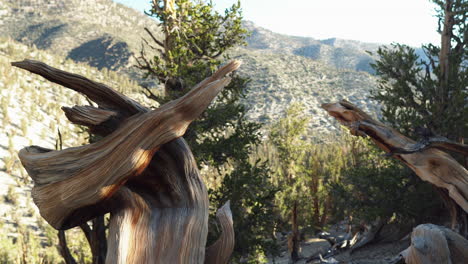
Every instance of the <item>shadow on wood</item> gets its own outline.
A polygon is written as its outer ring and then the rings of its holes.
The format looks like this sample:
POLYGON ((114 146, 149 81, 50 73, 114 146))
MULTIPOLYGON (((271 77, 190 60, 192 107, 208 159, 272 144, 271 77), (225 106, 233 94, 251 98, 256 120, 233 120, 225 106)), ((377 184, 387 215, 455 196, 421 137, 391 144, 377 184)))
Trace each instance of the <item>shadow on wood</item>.
POLYGON ((383 150, 401 161, 410 168, 422 179, 447 190, 449 195, 464 211, 468 213, 468 171, 448 154, 440 149, 445 149, 465 153, 467 146, 449 142, 441 143, 441 140, 431 140, 435 143, 432 145, 430 139, 425 146, 404 136, 394 129, 388 127, 372 118, 354 105, 344 100, 337 103, 324 104, 322 106, 330 115, 334 117, 342 124, 349 128, 351 134, 361 136, 369 136, 376 145, 383 150))
POLYGON ((465 264, 468 260, 468 241, 458 234, 447 228, 430 224, 426 224, 415 227, 411 235, 411 244, 409 248, 400 253, 407 264, 465 264))
MULTIPOLYGON (((203 263, 205 259, 205 249, 208 227, 208 198, 206 188, 201 178, 190 148, 182 137, 190 123, 202 113, 216 96, 231 79, 225 76, 239 67, 240 63, 236 61, 227 64, 195 87, 186 95, 155 110, 151 110, 105 85, 94 82, 84 77, 59 70, 37 61, 26 60, 12 65, 40 75, 49 80, 81 93, 96 103, 99 107, 87 106, 62 107, 67 117, 73 123, 88 126, 91 132, 105 137, 101 141, 91 144, 58 151, 30 145, 19 152, 20 160, 34 182, 32 196, 44 219, 57 229, 68 229, 109 212, 111 216, 108 239, 107 263, 203 263)), ((229 205, 220 211, 227 216, 218 216, 223 228, 222 242, 213 245, 219 250, 215 259, 227 262, 232 251, 234 237, 229 205)))

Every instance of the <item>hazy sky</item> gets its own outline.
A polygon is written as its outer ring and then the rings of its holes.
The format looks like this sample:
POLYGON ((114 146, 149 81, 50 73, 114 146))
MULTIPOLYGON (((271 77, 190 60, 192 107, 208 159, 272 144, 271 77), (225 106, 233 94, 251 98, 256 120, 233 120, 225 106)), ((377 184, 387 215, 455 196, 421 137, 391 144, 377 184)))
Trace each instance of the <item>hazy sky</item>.
MULTIPOLYGON (((435 5, 428 0, 286 0, 241 0, 244 18, 253 22, 258 25, 279 33, 298 36, 304 36, 322 39, 334 37, 357 40, 366 42, 389 43, 394 42, 403 43, 418 47, 422 44, 429 43, 439 44, 440 38, 436 32, 437 26, 437 20, 434 9, 435 5)), ((148 10, 150 6, 150 0, 114 0, 140 10, 148 10)), ((222 11, 237 0, 212 0, 218 10, 222 11)))

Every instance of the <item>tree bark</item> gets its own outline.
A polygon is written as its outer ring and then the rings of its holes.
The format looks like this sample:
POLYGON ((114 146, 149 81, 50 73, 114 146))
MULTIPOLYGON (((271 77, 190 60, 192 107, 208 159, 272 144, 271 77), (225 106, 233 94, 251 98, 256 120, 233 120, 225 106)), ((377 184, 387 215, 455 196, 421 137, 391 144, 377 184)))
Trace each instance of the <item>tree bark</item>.
MULTIPOLYGON (((435 148, 431 147, 430 143, 421 150, 416 146, 422 145, 404 136, 395 130, 375 120, 354 105, 344 100, 337 103, 324 104, 322 106, 330 115, 334 117, 341 123, 349 128, 351 134, 361 136, 369 136, 374 143, 381 149, 397 158, 410 168, 422 179, 447 190, 450 197, 466 212, 468 212, 468 171, 447 153, 435 148), (398 154, 402 151, 408 154, 398 154), (394 153, 394 149, 399 151, 394 153)), ((461 144, 461 151, 467 147, 461 144)))
POLYGON ((204 263, 208 213, 208 201, 207 192, 190 149, 182 137, 189 124, 199 115, 230 80, 226 75, 239 67, 239 62, 231 62, 195 87, 183 97, 168 103, 158 109, 151 111, 138 103, 102 84, 96 83, 81 76, 65 72, 36 61, 25 60, 11 64, 40 75, 49 80, 79 92, 98 104, 98 108, 79 106, 64 109, 68 119, 74 123, 88 126, 93 131, 105 138, 93 144, 56 151, 35 146, 31 146, 21 150, 19 155, 22 163, 34 181, 33 198, 43 217, 57 229, 66 229, 83 224, 87 221, 111 212, 106 263, 204 263))
POLYGON ((298 261, 300 257, 299 254, 299 233, 297 219, 297 201, 295 200, 293 205, 292 212, 291 220, 292 224, 292 228, 291 249, 291 258, 293 262, 294 262, 298 261))
POLYGON ((220 237, 214 244, 207 248, 205 260, 205 264, 227 264, 232 253, 234 249, 235 241, 235 237, 233 224, 232 215, 230 208, 230 203, 229 201, 219 209, 216 214, 217 218, 220 223, 222 232, 220 237))

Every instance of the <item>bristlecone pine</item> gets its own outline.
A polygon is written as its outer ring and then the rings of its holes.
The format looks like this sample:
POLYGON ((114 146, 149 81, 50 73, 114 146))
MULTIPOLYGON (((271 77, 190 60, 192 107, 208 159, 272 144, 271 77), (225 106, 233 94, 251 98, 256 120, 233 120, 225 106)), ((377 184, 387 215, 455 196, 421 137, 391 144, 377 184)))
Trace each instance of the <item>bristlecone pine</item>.
MULTIPOLYGON (((449 141, 445 138, 437 137, 429 138, 421 142, 416 142, 382 123, 374 119, 354 105, 342 99, 340 102, 321 105, 325 110, 342 124, 350 129, 351 134, 359 136, 367 136, 380 148, 401 161, 415 172, 420 178, 448 191, 449 196, 468 214, 468 171, 445 151, 452 151, 468 156, 468 146, 463 144, 449 141)), ((417 226, 413 231, 411 237, 411 246, 400 254, 401 260, 408 264, 463 264, 468 263, 468 240, 448 228, 428 224, 417 226)))
POLYGON ((468 214, 468 171, 459 163, 443 150, 448 150, 458 152, 464 155, 468 155, 468 145, 451 142, 444 138, 430 138, 423 142, 417 142, 401 134, 397 131, 374 119, 354 105, 345 100, 335 103, 321 105, 330 115, 334 117, 342 124, 350 129, 351 134, 361 136, 368 136, 379 148, 392 155, 410 168, 423 180, 431 183, 438 187, 446 189, 453 200, 468 214))
POLYGON ((25 60, 12 65, 40 75, 49 80, 83 94, 99 106, 86 106, 62 107, 68 119, 73 123, 89 127, 91 132, 104 137, 99 142, 58 151, 30 145, 19 152, 20 160, 34 182, 32 196, 43 218, 55 228, 60 230, 72 228, 103 214, 111 212, 106 263, 134 264, 159 263, 227 263, 234 246, 234 235, 229 203, 217 212, 223 231, 220 239, 206 250, 209 205, 206 187, 201 178, 190 148, 182 137, 190 123, 202 113, 216 96, 231 81, 226 75, 238 68, 240 63, 236 61, 227 64, 195 87, 182 98, 172 101, 155 110, 151 110, 105 85, 94 82, 84 77, 59 70, 37 61, 25 60))

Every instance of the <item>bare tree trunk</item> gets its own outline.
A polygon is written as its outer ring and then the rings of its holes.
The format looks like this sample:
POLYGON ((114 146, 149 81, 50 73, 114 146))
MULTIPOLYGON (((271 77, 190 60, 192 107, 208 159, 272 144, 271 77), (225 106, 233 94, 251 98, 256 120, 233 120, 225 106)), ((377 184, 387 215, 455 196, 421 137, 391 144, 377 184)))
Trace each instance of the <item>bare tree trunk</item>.
POLYGON ((291 258, 293 262, 294 262, 298 261, 300 257, 299 254, 299 233, 297 219, 297 201, 294 201, 292 212, 291 220, 292 224, 291 253, 291 258))
POLYGON ((92 227, 86 223, 80 225, 80 227, 84 233, 87 240, 90 246, 93 258, 93 264, 104 264, 106 259, 107 249, 106 227, 104 221, 104 216, 99 216, 91 221, 92 223, 92 227))
MULTIPOLYGON (((437 105, 445 106, 448 102, 447 103, 448 95, 448 86, 450 71, 450 66, 451 44, 453 36, 453 27, 455 22, 454 17, 454 13, 452 12, 453 6, 453 0, 446 0, 444 7, 444 15, 443 28, 441 34, 441 48, 439 54, 440 76, 439 98, 443 102, 437 105)), ((441 110, 439 113, 443 113, 441 110)))
POLYGON ((74 258, 71 254, 67 245, 65 232, 64 230, 60 230, 58 231, 59 247, 59 251, 64 260, 66 264, 77 264, 76 260, 74 258))
POLYGON ((320 227, 323 228, 326 224, 328 220, 328 216, 329 212, 332 202, 331 195, 329 194, 328 193, 325 199, 325 200, 323 208, 324 207, 321 218, 320 223, 320 227))
MULTIPOLYGON (((199 115, 230 80, 224 76, 239 67, 239 63, 233 62, 221 68, 194 88, 182 98, 168 103, 153 111, 102 84, 96 83, 81 76, 61 71, 39 62, 28 60, 11 64, 42 76, 49 80, 79 92, 98 104, 99 108, 87 106, 62 107, 68 119, 75 123, 88 126, 91 132, 105 137, 93 144, 56 151, 35 146, 31 146, 21 150, 19 155, 22 163, 35 183, 32 196, 42 215, 54 228, 62 230, 80 225, 90 237, 103 237, 103 228, 98 219, 90 234, 85 222, 111 212, 106 263, 204 263, 208 216, 208 196, 193 156, 182 136, 190 123, 199 115)), ((92 246, 96 252, 106 251, 98 245, 92 246)), ((96 263, 103 259, 98 253, 96 263)), ((226 254, 233 251, 223 250, 226 254)))

